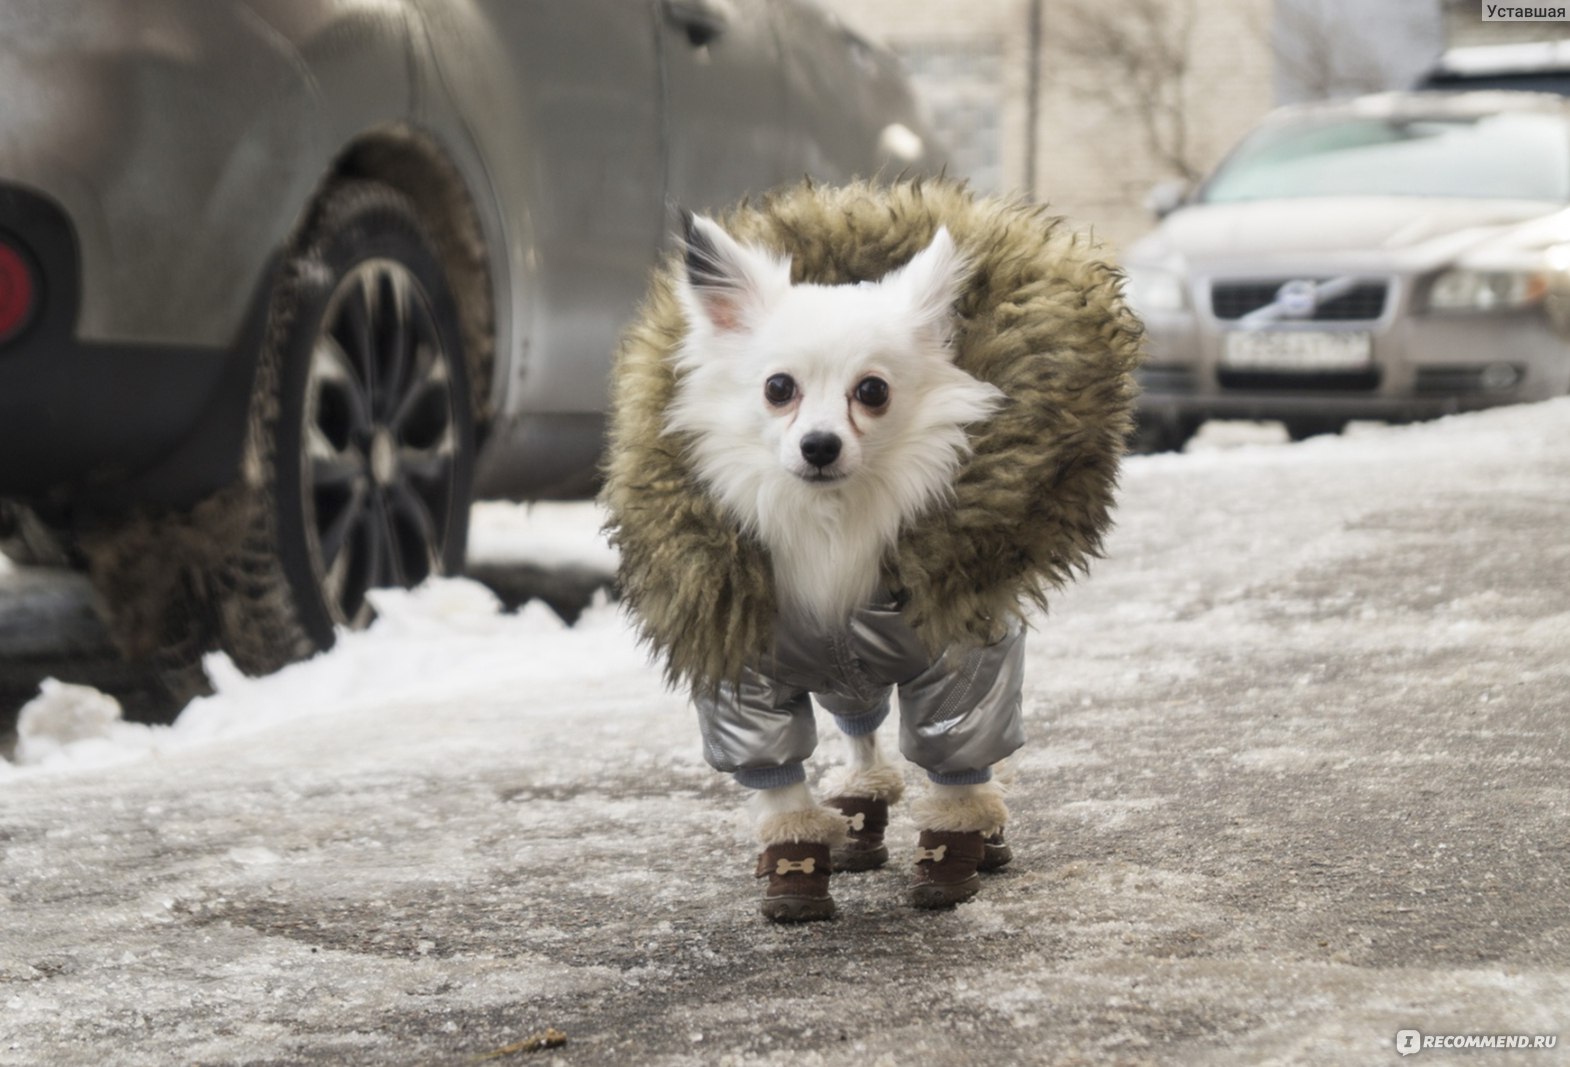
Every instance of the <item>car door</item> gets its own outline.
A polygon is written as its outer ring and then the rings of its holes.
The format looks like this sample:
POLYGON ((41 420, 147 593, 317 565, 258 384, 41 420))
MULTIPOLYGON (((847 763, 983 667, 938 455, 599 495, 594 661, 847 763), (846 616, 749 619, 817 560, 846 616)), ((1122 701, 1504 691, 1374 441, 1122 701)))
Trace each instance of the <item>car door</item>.
POLYGON ((755 196, 803 172, 801 163, 792 158, 784 136, 784 86, 779 46, 769 8, 782 0, 657 0, 660 52, 663 67, 666 137, 666 186, 671 203, 695 211, 717 212, 749 194, 755 196))
POLYGON ((424 0, 423 12, 445 88, 479 148, 506 231, 506 262, 514 321, 511 379, 504 407, 510 414, 597 413, 604 408, 608 366, 621 326, 640 298, 664 227, 659 70, 653 0, 424 0))

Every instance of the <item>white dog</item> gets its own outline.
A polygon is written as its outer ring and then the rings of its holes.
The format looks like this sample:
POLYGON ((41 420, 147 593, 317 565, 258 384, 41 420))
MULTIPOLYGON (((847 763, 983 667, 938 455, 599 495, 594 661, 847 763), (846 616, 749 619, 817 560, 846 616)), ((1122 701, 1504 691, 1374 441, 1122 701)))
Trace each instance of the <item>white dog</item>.
POLYGON ((1001 830, 1007 813, 989 767, 1019 746, 1022 648, 1017 628, 997 644, 933 656, 900 617, 900 590, 886 587, 884 563, 902 529, 945 502, 969 449, 966 426, 987 418, 1003 400, 1002 392, 953 365, 953 305, 966 279, 966 260, 942 227, 923 251, 880 280, 841 286, 791 284, 790 261, 738 242, 711 220, 687 216, 685 274, 678 291, 689 330, 676 355, 679 378, 665 430, 686 442, 696 476, 736 523, 768 548, 780 610, 773 658, 751 666, 743 682, 697 698, 709 762, 759 791, 760 876, 769 877, 763 912, 777 921, 826 918, 835 910, 828 889, 831 845, 834 867, 877 867, 888 857, 882 839, 888 804, 900 798, 903 777, 878 751, 874 733, 899 687, 903 752, 927 770, 935 786, 917 811, 921 839, 913 901, 920 906, 950 905, 977 892, 977 873, 1008 861, 1001 830), (825 808, 813 800, 801 765, 816 741, 808 693, 835 716, 851 745, 851 765, 825 808))

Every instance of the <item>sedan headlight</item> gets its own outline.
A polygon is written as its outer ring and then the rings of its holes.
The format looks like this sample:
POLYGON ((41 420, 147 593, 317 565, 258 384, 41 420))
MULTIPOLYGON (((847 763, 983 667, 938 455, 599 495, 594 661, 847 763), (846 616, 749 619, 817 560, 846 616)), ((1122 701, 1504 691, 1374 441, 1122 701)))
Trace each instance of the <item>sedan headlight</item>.
POLYGON ((1443 272, 1434 281, 1429 292, 1429 308, 1437 310, 1470 310, 1483 311, 1519 308, 1533 304, 1544 296, 1548 287, 1547 274, 1535 271, 1495 271, 1456 269, 1443 272))
POLYGON ((1130 268, 1127 273, 1127 281, 1125 292, 1127 301, 1136 314, 1146 314, 1152 312, 1173 312, 1183 310, 1187 305, 1184 282, 1181 276, 1168 271, 1151 268, 1130 268))

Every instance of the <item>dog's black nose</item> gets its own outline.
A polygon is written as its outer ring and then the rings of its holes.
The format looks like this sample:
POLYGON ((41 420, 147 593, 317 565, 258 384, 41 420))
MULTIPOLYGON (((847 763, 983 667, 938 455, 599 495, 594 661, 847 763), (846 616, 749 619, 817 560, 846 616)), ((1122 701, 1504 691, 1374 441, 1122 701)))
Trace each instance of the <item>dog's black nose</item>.
POLYGON ((832 464, 840 455, 842 444, 840 437, 832 433, 815 431, 807 434, 801 439, 800 448, 803 458, 815 467, 822 468, 832 464))

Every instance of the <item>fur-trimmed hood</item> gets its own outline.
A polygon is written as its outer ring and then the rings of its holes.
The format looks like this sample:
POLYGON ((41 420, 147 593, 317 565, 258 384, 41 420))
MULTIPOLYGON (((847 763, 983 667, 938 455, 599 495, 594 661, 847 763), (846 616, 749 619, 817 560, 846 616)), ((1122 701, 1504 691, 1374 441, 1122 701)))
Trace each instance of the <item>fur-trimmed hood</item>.
MULTIPOLYGON (((956 305, 956 365, 1003 390, 1009 401, 996 415, 971 428, 972 453, 956 477, 953 499, 904 530, 884 565, 889 590, 902 590, 905 617, 933 651, 994 640, 1032 602, 1045 608, 1047 592, 1084 571, 1100 551, 1136 389, 1132 374, 1141 352, 1141 327, 1121 298, 1121 274, 1057 217, 1016 200, 977 197, 955 181, 921 180, 884 187, 863 183, 831 188, 806 183, 769 196, 718 220, 737 239, 792 257, 792 281, 832 285, 876 280, 910 260, 945 225, 971 265, 970 278, 956 305)), ((731 679, 770 650, 777 611, 772 571, 765 548, 729 520, 693 475, 683 440, 664 431, 677 380, 673 360, 687 328, 676 292, 681 262, 675 257, 656 273, 649 294, 622 341, 613 373, 611 430, 602 501, 611 515, 606 529, 621 552, 621 590, 647 641, 663 655, 671 683, 710 687, 731 679)))

